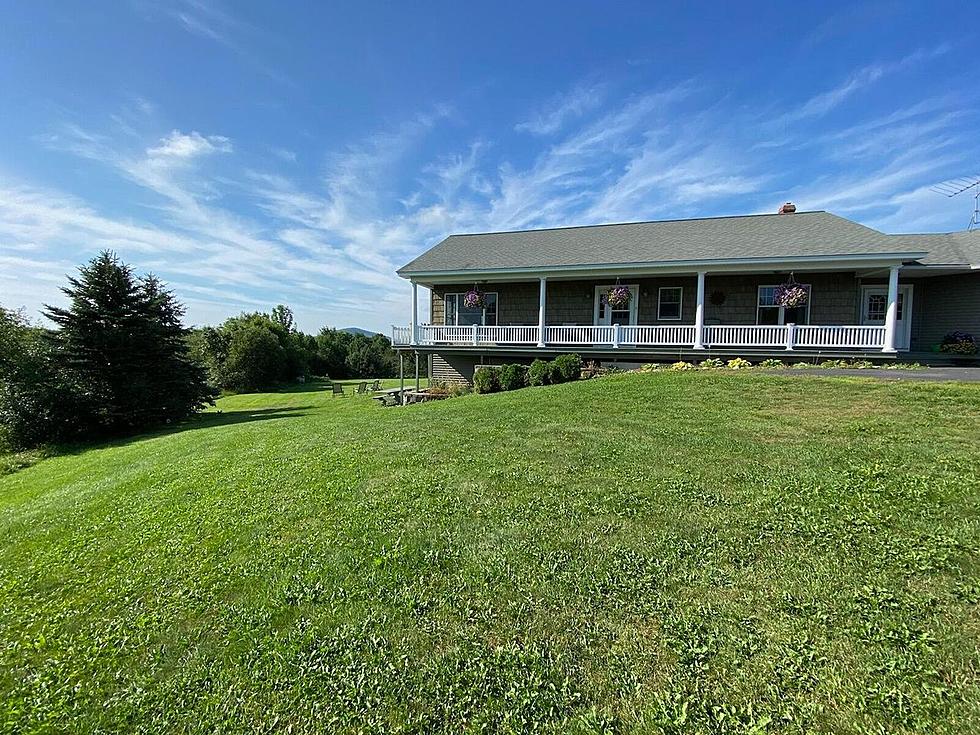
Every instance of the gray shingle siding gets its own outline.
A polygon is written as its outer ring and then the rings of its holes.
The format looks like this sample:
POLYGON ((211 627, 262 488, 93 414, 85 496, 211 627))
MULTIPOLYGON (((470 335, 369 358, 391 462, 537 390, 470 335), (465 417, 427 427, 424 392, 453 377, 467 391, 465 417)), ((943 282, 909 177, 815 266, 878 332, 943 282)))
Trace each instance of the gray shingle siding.
MULTIPOLYGON (((637 323, 646 325, 693 324, 696 298, 696 278, 683 276, 654 278, 624 279, 623 284, 638 284, 637 323), (660 287, 683 287, 681 320, 660 320, 657 314, 660 287)), ((772 275, 706 276, 706 294, 705 317, 707 323, 740 324, 755 324, 759 285, 777 285, 785 277, 772 275), (716 291, 724 295, 724 304, 711 304, 711 297, 716 291)), ((853 272, 803 274, 798 281, 811 285, 810 323, 825 325, 857 324, 859 316, 860 285, 853 272)), ((596 285, 609 285, 609 280, 576 280, 572 281, 549 281, 547 286, 546 323, 550 325, 591 325, 594 321, 594 294, 596 285)), ((535 325, 538 320, 539 285, 531 282, 500 282, 486 285, 486 290, 498 293, 498 325, 535 325)), ((443 293, 466 292, 473 284, 435 286, 432 291, 431 311, 433 324, 445 324, 443 293)))
POLYGON ((435 353, 432 357, 432 380, 436 382, 449 383, 471 383, 476 358, 471 356, 435 353))
MULTIPOLYGON (((778 285, 786 277, 771 275, 722 276, 712 277, 709 273, 706 279, 705 319, 707 324, 756 324, 757 316, 758 287, 765 285, 778 285), (712 304, 712 294, 719 291, 724 295, 724 304, 712 304)), ((859 303, 859 284, 853 272, 800 274, 797 278, 798 282, 811 285, 810 312, 810 323, 822 325, 844 325, 857 323, 859 303)))
POLYGON ((913 300, 912 349, 916 351, 929 351, 934 345, 938 345, 947 332, 962 330, 980 337, 980 272, 933 277, 914 280, 913 300))

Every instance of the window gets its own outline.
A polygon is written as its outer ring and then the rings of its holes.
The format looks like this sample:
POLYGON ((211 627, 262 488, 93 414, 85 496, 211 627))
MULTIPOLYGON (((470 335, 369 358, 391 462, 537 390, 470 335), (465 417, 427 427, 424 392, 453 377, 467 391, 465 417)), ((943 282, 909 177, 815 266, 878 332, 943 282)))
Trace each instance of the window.
POLYGON ((887 304, 887 297, 883 294, 871 294, 868 296, 867 313, 867 319, 870 321, 884 321, 886 316, 887 304))
POLYGON ((807 324, 809 320, 810 284, 798 284, 807 290, 808 295, 807 304, 802 306, 789 308, 778 306, 775 302, 775 285, 760 286, 758 290, 757 313, 757 324, 764 325, 807 324))
POLYGON ((479 325, 495 326, 497 322, 497 293, 484 293, 485 307, 481 308, 467 308, 464 304, 465 293, 447 293, 444 295, 445 307, 444 324, 462 326, 479 325))
MULTIPOLYGON (((883 293, 872 293, 867 294, 866 314, 865 319, 869 322, 879 322, 883 324, 886 318, 887 310, 887 295, 883 293)), ((899 291, 897 295, 896 308, 896 318, 899 322, 903 320, 904 302, 904 292, 899 291)))
POLYGON ((680 320, 681 318, 683 287, 660 287, 658 295, 658 320, 680 320))

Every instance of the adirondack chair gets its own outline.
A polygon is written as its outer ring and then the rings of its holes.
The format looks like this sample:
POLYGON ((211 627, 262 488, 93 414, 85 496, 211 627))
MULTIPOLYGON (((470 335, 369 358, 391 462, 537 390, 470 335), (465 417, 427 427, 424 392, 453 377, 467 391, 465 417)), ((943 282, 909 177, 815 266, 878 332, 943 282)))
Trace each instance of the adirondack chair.
POLYGON ((382 389, 381 382, 380 380, 375 380, 371 387, 371 391, 374 392, 380 391, 382 389))
POLYGON ((334 382, 332 385, 332 396, 346 396, 346 393, 344 391, 344 387, 341 383, 334 382))

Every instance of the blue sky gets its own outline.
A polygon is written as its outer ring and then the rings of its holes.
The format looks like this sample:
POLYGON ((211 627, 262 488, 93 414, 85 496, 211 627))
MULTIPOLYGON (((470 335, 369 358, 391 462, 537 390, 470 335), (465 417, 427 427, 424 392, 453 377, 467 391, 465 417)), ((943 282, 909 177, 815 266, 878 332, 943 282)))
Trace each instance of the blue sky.
POLYGON ((244 310, 267 310, 280 301, 292 305, 301 329, 355 325, 381 330, 409 320, 409 286, 394 275, 395 269, 449 233, 648 219, 768 212, 790 199, 802 209, 827 209, 891 233, 965 229, 973 205, 968 196, 948 200, 928 188, 950 178, 980 173, 975 11, 971 3, 526 3, 318 3, 114 0, 102 3, 0 3, 0 303, 37 316, 42 303, 60 303, 64 276, 104 247, 168 281, 188 307, 188 323, 213 323, 244 310))

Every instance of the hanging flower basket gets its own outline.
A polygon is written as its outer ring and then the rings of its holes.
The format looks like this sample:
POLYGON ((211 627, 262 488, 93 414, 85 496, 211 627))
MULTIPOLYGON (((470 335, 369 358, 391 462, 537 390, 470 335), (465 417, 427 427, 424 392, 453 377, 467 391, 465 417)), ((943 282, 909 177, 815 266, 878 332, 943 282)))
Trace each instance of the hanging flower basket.
POLYGON ((806 305, 808 297, 807 290, 802 286, 795 284, 785 284, 779 286, 775 289, 774 298, 776 305, 787 308, 793 308, 806 305))
POLYGON ((616 285, 609 290, 606 295, 606 301, 611 308, 618 309, 626 308, 630 303, 632 296, 631 290, 627 286, 616 285))
POLYGON ((486 304, 485 295, 474 287, 464 295, 463 303, 466 308, 474 309, 477 308, 484 308, 486 304))
POLYGON ((793 275, 791 272, 787 282, 776 287, 774 293, 774 301, 777 306, 788 308, 793 308, 807 305, 808 295, 807 289, 796 283, 793 275))

